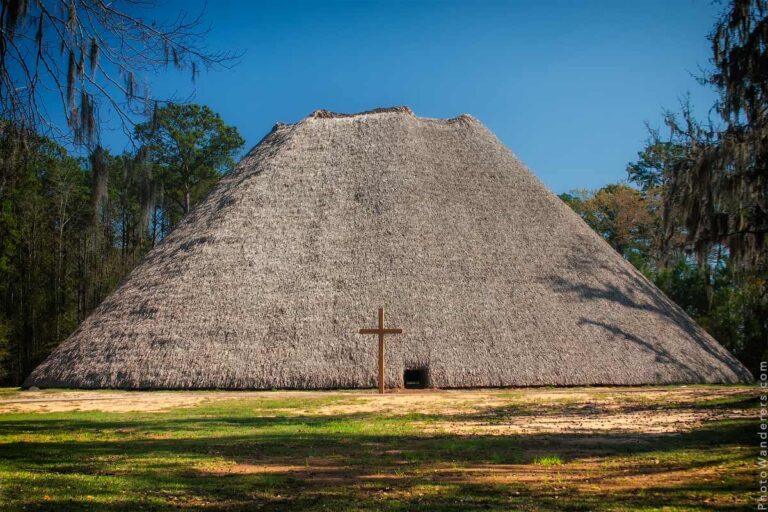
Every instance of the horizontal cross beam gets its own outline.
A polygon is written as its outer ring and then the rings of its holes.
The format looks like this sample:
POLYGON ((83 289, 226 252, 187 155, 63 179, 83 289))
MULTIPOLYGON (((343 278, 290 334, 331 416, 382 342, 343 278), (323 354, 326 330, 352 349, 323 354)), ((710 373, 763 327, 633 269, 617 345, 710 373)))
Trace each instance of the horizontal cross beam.
POLYGON ((400 334, 403 332, 402 329, 394 329, 390 328, 384 329, 372 329, 360 329, 360 334, 400 334))

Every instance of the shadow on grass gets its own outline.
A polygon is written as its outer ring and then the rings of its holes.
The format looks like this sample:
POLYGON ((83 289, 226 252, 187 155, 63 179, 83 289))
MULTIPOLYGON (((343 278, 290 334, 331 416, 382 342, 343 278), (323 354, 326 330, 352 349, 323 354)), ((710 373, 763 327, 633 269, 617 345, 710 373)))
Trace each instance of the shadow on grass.
MULTIPOLYGON (((517 510, 602 510, 676 506, 702 510, 742 510, 744 505, 728 499, 751 492, 751 479, 740 470, 706 480, 671 481, 664 476, 678 470, 695 471, 731 464, 742 468, 750 453, 742 448, 751 444, 754 424, 746 420, 722 422, 681 435, 608 433, 598 436, 571 432, 554 435, 465 436, 426 434, 417 429, 434 421, 476 419, 476 413, 450 417, 419 414, 384 418, 368 414, 321 416, 255 416, 241 413, 210 415, 194 413, 139 415, 115 421, 115 415, 66 415, 0 420, 0 440, 22 435, 26 440, 0 443, 0 468, 4 476, 0 491, 8 510, 164 510, 179 507, 190 510, 517 510), (601 489, 609 479, 645 477, 644 487, 601 489), (535 457, 555 453, 567 463, 563 466, 539 467, 533 464, 535 457), (612 461, 596 473, 595 459, 612 461), (592 464, 587 470, 578 464, 592 464)), ((485 418, 510 412, 489 410, 485 418)))

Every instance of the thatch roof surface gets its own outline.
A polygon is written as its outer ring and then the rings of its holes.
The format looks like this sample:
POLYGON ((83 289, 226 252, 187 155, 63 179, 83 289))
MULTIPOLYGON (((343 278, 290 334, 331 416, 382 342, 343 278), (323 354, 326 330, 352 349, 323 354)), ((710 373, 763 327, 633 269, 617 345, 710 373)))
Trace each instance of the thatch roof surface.
POLYGON ((752 379, 748 371, 672 302, 623 259, 541 183, 494 135, 469 115, 443 121, 416 117, 408 108, 396 108, 348 116, 319 111, 293 125, 277 125, 178 227, 27 380, 26 385, 45 386, 132 388, 294 388, 374 387, 377 373, 376 337, 357 333, 361 327, 375 327, 377 307, 385 307, 387 326, 403 328, 404 334, 387 338, 387 386, 401 386, 404 368, 428 367, 431 384, 440 387, 615 384, 624 385, 696 382, 734 382, 752 379))

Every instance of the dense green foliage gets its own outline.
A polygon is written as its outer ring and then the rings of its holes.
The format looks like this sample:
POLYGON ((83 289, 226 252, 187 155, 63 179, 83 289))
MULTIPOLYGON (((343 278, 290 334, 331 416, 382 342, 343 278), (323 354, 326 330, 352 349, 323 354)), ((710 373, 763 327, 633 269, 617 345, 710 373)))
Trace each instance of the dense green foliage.
POLYGON ((2 134, 0 156, 0 366, 0 382, 18 384, 53 347, 70 334, 85 317, 118 283, 153 245, 161 240, 181 217, 178 198, 186 198, 186 208, 198 202, 233 164, 233 156, 244 143, 236 129, 225 125, 219 116, 206 107, 191 105, 165 107, 158 110, 152 128, 142 124, 136 131, 147 144, 134 154, 112 155, 99 147, 87 158, 75 159, 62 148, 43 138, 18 138, 8 126, 2 134), (180 139, 187 154, 204 154, 190 165, 186 160, 169 158, 180 139), (185 123, 176 123, 172 138, 158 135, 177 118, 183 119, 185 123), (22 142, 28 146, 22 150, 15 146, 22 142))
MULTIPOLYGON (((84 275, 84 228, 90 219, 89 179, 80 162, 71 158, 60 148, 44 140, 37 140, 35 151, 26 155, 12 165, 4 166, 3 185, 0 201, 0 290, 2 296, 2 312, 0 316, 0 374, 15 383, 21 374, 29 370, 36 354, 44 350, 47 344, 72 330, 82 318, 82 310, 86 303, 87 284, 73 289, 73 283, 84 275), (66 288, 72 293, 61 293, 66 288)), ((13 138, 7 137, 3 142, 5 156, 12 152, 13 138)))
POLYGON ((222 173, 234 166, 233 152, 245 143, 235 128, 225 125, 222 119, 207 106, 172 104, 157 110, 151 122, 138 125, 136 129, 137 138, 152 155, 158 167, 162 182, 168 185, 164 194, 171 200, 166 206, 167 215, 173 224, 189 211, 191 205, 199 200, 222 173))

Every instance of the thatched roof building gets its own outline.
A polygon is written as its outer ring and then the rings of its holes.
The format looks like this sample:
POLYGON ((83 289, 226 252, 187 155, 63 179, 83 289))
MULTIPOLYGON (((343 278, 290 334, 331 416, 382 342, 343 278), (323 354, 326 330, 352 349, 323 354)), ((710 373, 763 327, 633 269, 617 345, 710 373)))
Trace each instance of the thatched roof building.
POLYGON ((403 328, 404 334, 387 337, 386 386, 402 387, 405 370, 418 370, 428 386, 444 387, 738 382, 751 379, 749 372, 681 310, 621 257, 539 181, 491 132, 469 115, 447 120, 418 118, 406 107, 348 115, 319 111, 293 125, 278 124, 89 317, 28 379, 25 385, 95 388, 353 388, 377 385, 377 338, 359 334, 360 327, 375 327, 377 307, 385 307, 387 326, 403 328))

